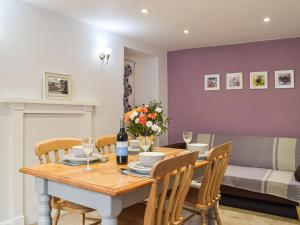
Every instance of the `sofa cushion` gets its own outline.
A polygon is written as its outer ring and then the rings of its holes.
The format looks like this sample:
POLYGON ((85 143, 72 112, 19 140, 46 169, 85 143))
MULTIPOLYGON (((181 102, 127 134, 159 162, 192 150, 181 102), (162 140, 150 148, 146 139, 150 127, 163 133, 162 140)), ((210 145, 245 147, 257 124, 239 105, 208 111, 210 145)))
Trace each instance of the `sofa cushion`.
POLYGON ((214 147, 229 141, 232 141, 232 152, 230 160, 230 165, 236 165, 250 167, 264 168, 276 170, 291 171, 295 171, 297 165, 300 165, 300 139, 290 138, 267 137, 251 136, 233 135, 211 134, 201 134, 198 133, 197 142, 209 144, 210 148, 214 147))
POLYGON ((297 182, 294 177, 293 172, 285 171, 281 171, 261 168, 247 167, 231 165, 228 165, 224 178, 223 183, 225 185, 231 186, 244 189, 251 191, 273 195, 291 200, 291 201, 300 202, 300 182, 297 182))
POLYGON ((273 157, 272 159, 274 138, 267 137, 245 136, 221 135, 215 135, 213 145, 215 147, 231 140, 233 141, 232 148, 232 152, 229 164, 250 167, 255 167, 271 169, 273 168, 273 157))
POLYGON ((300 167, 299 165, 294 173, 295 179, 298 181, 300 181, 300 167))

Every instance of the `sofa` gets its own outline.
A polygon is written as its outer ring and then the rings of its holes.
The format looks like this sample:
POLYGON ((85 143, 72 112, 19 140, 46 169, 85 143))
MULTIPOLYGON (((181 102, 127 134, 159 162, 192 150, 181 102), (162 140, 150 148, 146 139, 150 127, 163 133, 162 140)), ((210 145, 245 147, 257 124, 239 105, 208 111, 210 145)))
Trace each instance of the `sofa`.
MULTIPOLYGON (((300 139, 293 138, 275 137, 248 136, 236 135, 214 134, 200 133, 197 136, 197 142, 209 144, 209 149, 232 140, 232 152, 228 167, 223 180, 221 191, 225 205, 228 205, 290 217, 300 218, 300 210, 299 206, 300 198, 300 182, 296 181, 293 173, 300 164, 300 139), (289 213, 287 212, 293 207, 293 212, 289 213), (267 205, 272 202, 274 205, 267 205), (253 203, 258 203, 255 207, 253 203), (271 211, 267 209, 273 207, 271 211), (242 197, 245 201, 241 202, 242 197)), ((171 147, 182 147, 185 145, 179 144, 169 145, 171 147)))

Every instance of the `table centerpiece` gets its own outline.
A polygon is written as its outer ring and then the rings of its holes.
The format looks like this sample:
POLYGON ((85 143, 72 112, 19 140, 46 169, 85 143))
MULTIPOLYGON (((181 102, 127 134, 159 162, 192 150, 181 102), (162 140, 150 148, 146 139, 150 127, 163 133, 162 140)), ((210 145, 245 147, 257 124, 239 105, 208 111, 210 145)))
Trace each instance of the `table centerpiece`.
POLYGON ((151 101, 148 105, 144 104, 136 107, 130 111, 125 114, 124 118, 126 126, 127 132, 138 139, 140 142, 147 139, 151 141, 151 145, 150 150, 151 152, 153 149, 153 144, 155 140, 155 136, 159 136, 167 131, 167 126, 170 120, 164 113, 163 107, 161 102, 151 101))

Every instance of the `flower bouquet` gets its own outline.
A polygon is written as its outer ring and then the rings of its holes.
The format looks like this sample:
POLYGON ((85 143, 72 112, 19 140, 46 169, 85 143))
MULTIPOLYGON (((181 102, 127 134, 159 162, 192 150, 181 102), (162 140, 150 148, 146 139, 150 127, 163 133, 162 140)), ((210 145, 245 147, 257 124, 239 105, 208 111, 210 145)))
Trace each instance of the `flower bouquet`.
POLYGON ((135 108, 125 114, 125 125, 126 123, 128 133, 136 137, 149 137, 153 142, 155 136, 159 136, 167 131, 167 124, 169 123, 169 119, 164 113, 161 103, 156 101, 152 101, 147 105, 142 105, 135 108))

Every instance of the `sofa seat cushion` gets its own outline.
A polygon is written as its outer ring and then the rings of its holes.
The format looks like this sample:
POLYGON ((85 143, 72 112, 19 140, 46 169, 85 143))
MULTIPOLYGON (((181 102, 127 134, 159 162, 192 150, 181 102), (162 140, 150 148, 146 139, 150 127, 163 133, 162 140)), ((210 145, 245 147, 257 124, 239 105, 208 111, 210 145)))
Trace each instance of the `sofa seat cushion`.
POLYGON ((300 182, 296 182, 293 172, 285 171, 274 170, 261 168, 247 167, 231 165, 228 165, 226 172, 224 177, 223 184, 226 185, 243 189, 256 192, 268 194, 288 199, 296 202, 300 202, 300 182))

